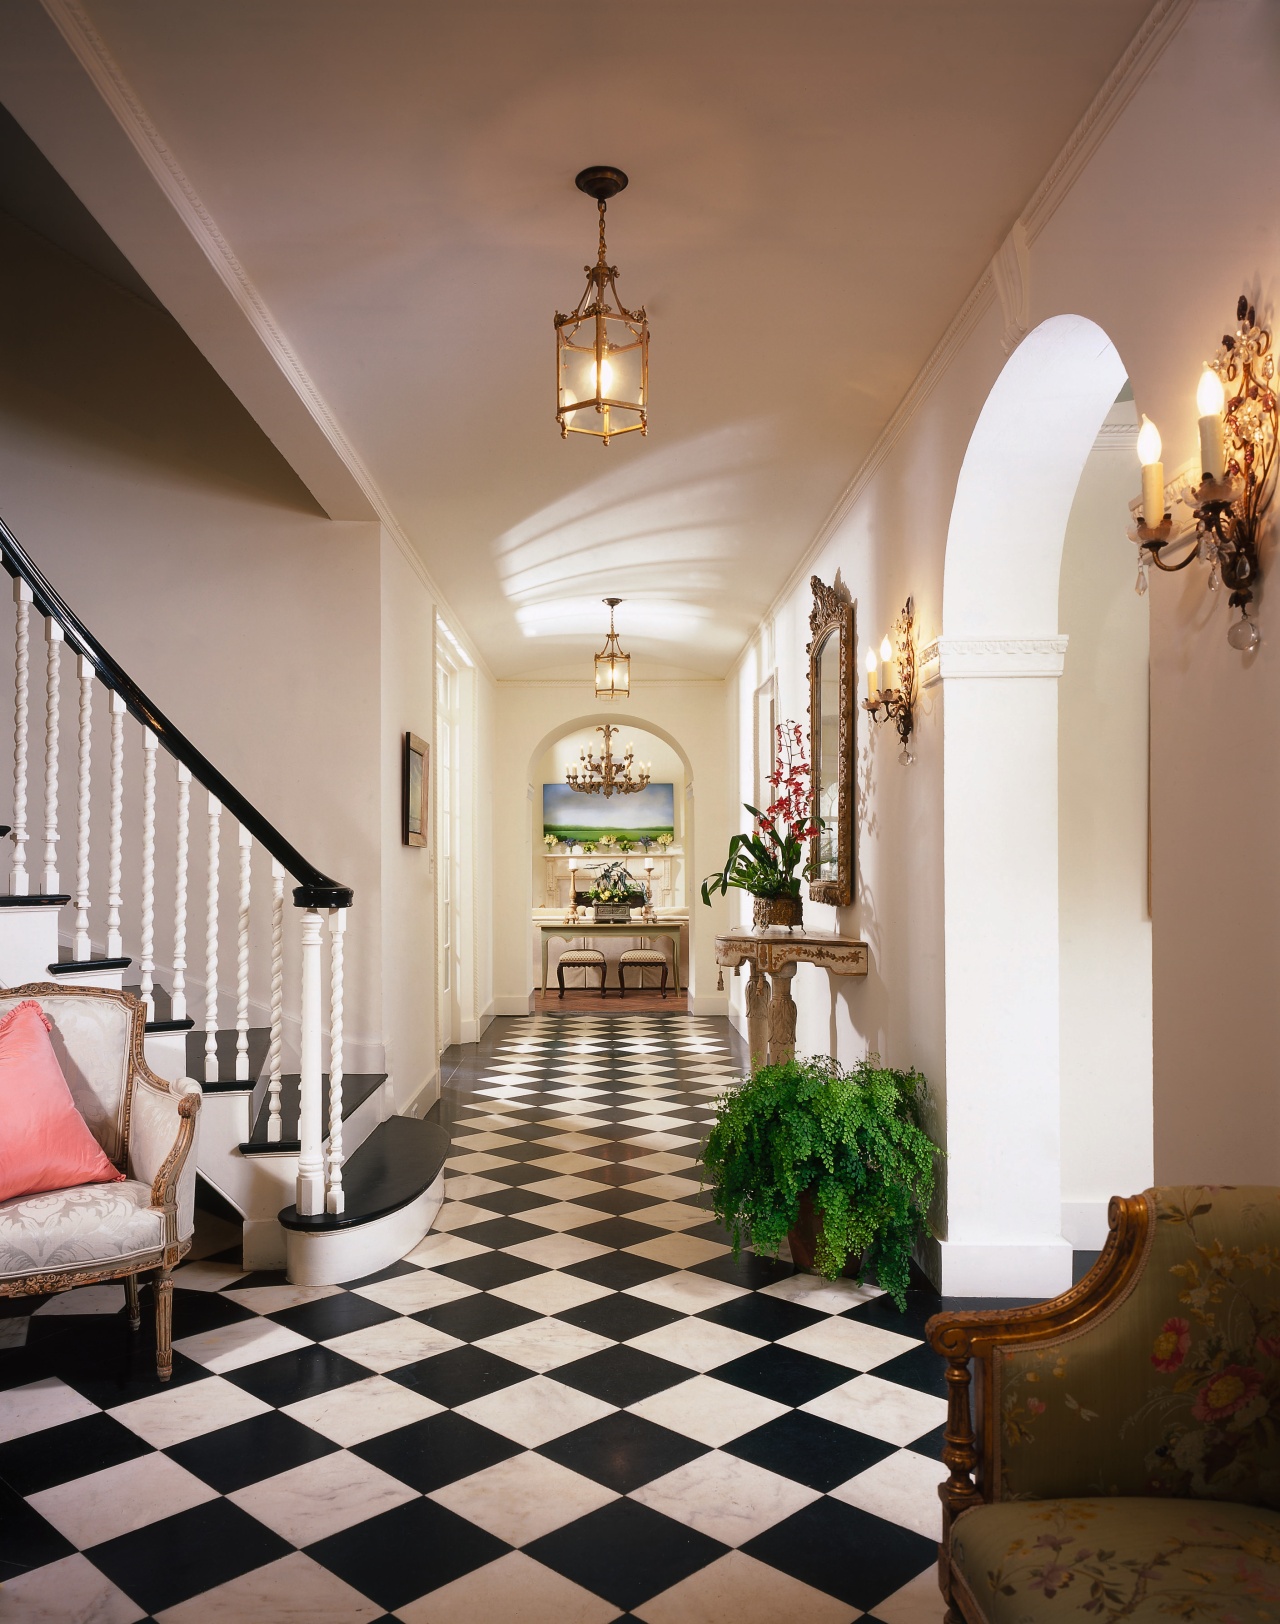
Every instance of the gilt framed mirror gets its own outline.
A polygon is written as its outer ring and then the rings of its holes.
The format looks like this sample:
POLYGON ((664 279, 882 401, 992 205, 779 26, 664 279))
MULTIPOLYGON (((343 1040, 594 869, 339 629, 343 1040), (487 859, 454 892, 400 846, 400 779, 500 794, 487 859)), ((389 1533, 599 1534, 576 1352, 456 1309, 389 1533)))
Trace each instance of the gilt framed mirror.
POLYGON ((855 696, 855 611, 846 591, 838 586, 828 587, 816 576, 810 578, 814 601, 810 616, 811 640, 808 646, 813 809, 822 822, 811 842, 810 899, 819 902, 845 906, 852 901, 854 861, 853 783, 855 696))

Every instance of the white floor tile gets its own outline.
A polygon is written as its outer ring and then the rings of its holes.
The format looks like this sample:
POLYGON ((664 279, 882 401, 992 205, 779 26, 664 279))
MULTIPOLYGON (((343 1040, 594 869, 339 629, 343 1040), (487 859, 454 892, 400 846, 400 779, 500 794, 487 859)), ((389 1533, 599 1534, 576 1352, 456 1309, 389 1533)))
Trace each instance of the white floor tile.
POLYGON ((418 1497, 416 1491, 357 1456, 341 1450, 228 1494, 227 1498, 288 1541, 299 1546, 311 1544, 418 1497))
POLYGON ((629 1339, 627 1345, 699 1372, 708 1371, 766 1345, 764 1340, 699 1318, 684 1318, 629 1339))
POLYGON ((619 1498, 614 1491, 539 1455, 525 1452, 431 1493, 428 1497, 510 1544, 520 1547, 619 1498))
POLYGON ((714 1450, 632 1492, 630 1497, 658 1512, 736 1548, 821 1497, 817 1491, 735 1457, 714 1450))
MULTIPOLYGON (((412 1314, 475 1294, 475 1288, 427 1269, 421 1269, 411 1274, 398 1275, 369 1285, 356 1288, 355 1293, 401 1314, 412 1314)), ((486 1214, 491 1220, 494 1214, 486 1214)))
POLYGON ((855 1320, 832 1317, 779 1339, 782 1344, 858 1371, 867 1371, 919 1346, 919 1340, 855 1320))
POLYGON ((542 1375, 531 1378, 456 1406, 456 1412, 530 1449, 537 1448, 551 1440, 613 1413, 615 1406, 542 1375))
POLYGON ((582 1227, 588 1224, 602 1221, 607 1215, 597 1210, 564 1201, 525 1210, 519 1214, 520 1220, 548 1230, 567 1231, 582 1227))
POLYGON ((34 1310, 32 1315, 47 1316, 73 1315, 78 1316, 115 1315, 121 1313, 126 1305, 123 1284, 113 1282, 81 1287, 59 1293, 34 1310))
POLYGON ((523 1141, 502 1132, 478 1131, 453 1138, 452 1149, 467 1152, 489 1151, 513 1145, 518 1145, 523 1141))
POLYGON ((217 1374, 232 1370, 310 1345, 310 1339, 268 1320, 254 1318, 175 1340, 173 1349, 217 1374))
POLYGON ((666 1131, 651 1131, 636 1135, 627 1142, 639 1146, 655 1151, 687 1149, 691 1146, 696 1146, 701 1136, 701 1131, 691 1127, 680 1132, 666 1131))
POLYGON ((438 1213, 433 1225, 434 1231, 448 1233, 491 1220, 496 1216, 493 1212, 461 1202, 450 1202, 446 1201, 438 1213))
POLYGON ((12 1315, 0 1320, 0 1351, 23 1347, 26 1343, 30 1322, 30 1316, 12 1315))
POLYGON ((335 1575, 301 1552, 295 1552, 157 1614, 157 1624, 215 1624, 222 1619, 232 1624, 350 1624, 364 1624, 383 1615, 382 1610, 335 1575))
POLYGON ((323 1345, 375 1372, 387 1372, 449 1350, 462 1344, 459 1340, 414 1319, 403 1317, 327 1339, 323 1345))
POLYGON ((525 1278, 493 1289, 490 1294, 544 1315, 552 1315, 614 1293, 611 1288, 553 1270, 525 1278))
POLYGON ((459 1173, 445 1178, 444 1189, 445 1200, 472 1202, 480 1197, 504 1190, 508 1187, 499 1181, 474 1173, 459 1173))
POLYGON ((218 1375, 206 1379, 185 1383, 118 1406, 109 1411, 112 1417, 157 1449, 166 1449, 195 1437, 266 1413, 272 1406, 218 1375))
POLYGON ((910 1529, 930 1540, 940 1541, 942 1524, 938 1485, 947 1478, 948 1470, 942 1463, 902 1448, 830 1492, 832 1497, 910 1529))
POLYGON ((635 1211, 632 1215, 636 1220, 673 1232, 693 1228, 711 1221, 712 1214, 704 1209, 679 1201, 666 1201, 635 1211))
POLYGON ((538 1143, 549 1150, 570 1152, 582 1151, 606 1142, 597 1137, 578 1132, 560 1132, 549 1136, 538 1143))
POLYGON ((719 1447, 786 1413, 791 1407, 705 1375, 698 1376, 627 1406, 632 1413, 712 1447, 719 1447))
POLYGON ((345 1448, 440 1413, 444 1406, 382 1375, 374 1376, 282 1406, 282 1412, 345 1448))
POLYGON ((847 1605, 736 1549, 634 1610, 634 1616, 648 1624, 802 1624, 845 1624, 858 1615, 847 1605))
POLYGON ((531 1158, 525 1165, 558 1174, 575 1174, 590 1170, 599 1170, 601 1164, 599 1160, 573 1151, 559 1151, 543 1157, 531 1158))
POLYGON ((502 1249, 510 1255, 548 1268, 561 1269, 607 1253, 610 1248, 569 1233, 553 1233, 502 1249))
POLYGON ((665 1173, 658 1173, 647 1179, 635 1181, 626 1187, 634 1193, 672 1201, 697 1194, 701 1187, 698 1178, 665 1173))
POLYGON ((655 1173, 668 1173, 677 1172, 682 1169, 694 1168, 698 1165, 696 1159, 685 1154, 678 1154, 668 1151, 660 1151, 647 1154, 630 1160, 627 1165, 631 1168, 650 1170, 655 1173))
POLYGON ((838 1314, 872 1300, 883 1294, 878 1288, 867 1285, 859 1286, 854 1280, 841 1278, 831 1282, 818 1275, 796 1274, 762 1288, 762 1292, 819 1312, 838 1314))
POLYGON ((217 1498, 216 1492, 163 1453, 151 1453, 26 1497, 30 1505, 78 1548, 84 1549, 217 1498))
POLYGON ((946 1605, 940 1592, 936 1566, 932 1566, 875 1607, 867 1617, 882 1624, 943 1624, 946 1612, 946 1605))
POLYGON ((730 1247, 679 1232, 672 1232, 623 1249, 627 1252, 681 1269, 689 1269, 698 1264, 728 1252, 730 1247))
POLYGON ((242 1306, 262 1315, 278 1313, 293 1307, 320 1300, 338 1294, 342 1288, 334 1285, 308 1286, 285 1285, 224 1290, 223 1295, 242 1306))
POLYGON ((432 1231, 404 1259, 423 1267, 436 1267, 478 1255, 487 1250, 483 1245, 447 1233, 432 1231))
POLYGON ((573 1201, 584 1196, 601 1194, 601 1186, 598 1181, 577 1175, 553 1174, 547 1178, 528 1183, 522 1187, 534 1194, 557 1201, 573 1201))
POLYGON ((946 1421, 947 1402, 868 1374, 859 1376, 799 1406, 802 1410, 899 1446, 909 1444, 946 1421))
POLYGON ((146 1614, 82 1555, 78 1553, 30 1571, 6 1577, 0 1596, 0 1618, 15 1624, 137 1624, 146 1614))
POLYGON ((0 1442, 5 1442, 96 1413, 99 1407, 56 1378, 49 1377, 21 1386, 0 1391, 0 1442))
POLYGON ((480 1151, 475 1151, 449 1157, 445 1165, 446 1176, 450 1174, 462 1174, 481 1175, 496 1168, 502 1168, 509 1165, 508 1160, 502 1156, 480 1151))
POLYGON ((397 1609, 395 1616, 405 1624, 494 1624, 518 1618, 520 1624, 607 1624, 619 1615, 615 1607, 520 1552, 515 1550, 493 1562, 429 1593, 419 1600, 397 1609))
POLYGON ((474 1344, 533 1371, 545 1372, 613 1345, 611 1340, 550 1317, 532 1321, 485 1338, 474 1344))

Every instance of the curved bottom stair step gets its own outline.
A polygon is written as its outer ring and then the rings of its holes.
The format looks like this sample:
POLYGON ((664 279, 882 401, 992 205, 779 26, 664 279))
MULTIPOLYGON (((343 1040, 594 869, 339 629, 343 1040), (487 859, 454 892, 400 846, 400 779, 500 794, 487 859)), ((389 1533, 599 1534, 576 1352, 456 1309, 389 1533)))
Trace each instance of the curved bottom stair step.
POLYGON ((279 1221, 285 1232, 288 1277, 295 1284, 336 1284, 368 1275, 399 1259, 425 1236, 440 1206, 443 1190, 443 1171, 451 1136, 438 1124, 408 1117, 394 1117, 379 1125, 343 1167, 345 1209, 341 1214, 300 1215, 294 1205, 280 1210, 279 1221))

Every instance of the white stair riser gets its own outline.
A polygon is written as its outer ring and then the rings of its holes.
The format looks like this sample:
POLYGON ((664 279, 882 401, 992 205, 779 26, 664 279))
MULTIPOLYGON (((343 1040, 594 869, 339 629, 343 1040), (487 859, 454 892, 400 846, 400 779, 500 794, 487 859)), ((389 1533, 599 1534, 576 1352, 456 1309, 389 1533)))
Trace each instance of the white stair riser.
POLYGON ((444 1177, 442 1171, 430 1187, 413 1201, 382 1218, 347 1228, 308 1234, 297 1230, 284 1230, 288 1281, 298 1285, 340 1284, 375 1272, 400 1259, 427 1235, 443 1200, 444 1177))
POLYGON ((19 906, 0 909, 0 984, 7 988, 51 979, 48 965, 59 960, 58 927, 59 907, 19 906))

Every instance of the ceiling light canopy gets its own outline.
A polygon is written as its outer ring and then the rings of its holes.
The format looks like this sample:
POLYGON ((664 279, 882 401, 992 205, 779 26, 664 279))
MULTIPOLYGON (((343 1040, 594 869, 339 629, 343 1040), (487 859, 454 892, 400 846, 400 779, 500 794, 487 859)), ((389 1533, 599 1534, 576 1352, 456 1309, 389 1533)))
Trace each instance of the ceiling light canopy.
POLYGON ((630 680, 629 664, 630 656, 622 651, 614 626, 614 610, 622 600, 612 597, 602 600, 610 607, 610 627, 605 646, 595 657, 595 695, 597 699, 629 698, 630 680))
POLYGON ((557 312, 554 319, 557 338, 557 417, 563 438, 574 432, 596 436, 608 445, 612 437, 637 430, 647 435, 648 346, 649 335, 645 310, 631 311, 622 306, 616 287, 617 268, 608 264, 605 237, 606 202, 627 186, 628 176, 614 166, 594 166, 575 176, 576 187, 598 200, 599 240, 597 264, 586 266, 587 284, 574 310, 568 315, 557 312))

